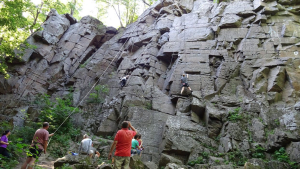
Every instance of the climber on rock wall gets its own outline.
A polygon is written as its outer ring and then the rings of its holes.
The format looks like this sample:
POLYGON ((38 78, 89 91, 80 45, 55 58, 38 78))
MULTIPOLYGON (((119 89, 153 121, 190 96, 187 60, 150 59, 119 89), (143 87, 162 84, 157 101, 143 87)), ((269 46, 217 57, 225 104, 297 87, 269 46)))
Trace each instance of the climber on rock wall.
POLYGON ((189 87, 187 88, 192 92, 193 92, 191 88, 189 86, 187 82, 188 74, 187 75, 183 74, 181 80, 182 87, 181 92, 181 96, 183 92, 185 87, 189 87))
POLYGON ((121 87, 124 87, 128 78, 129 78, 129 75, 124 76, 122 79, 121 77, 120 83, 121 87))
POLYGON ((125 120, 122 124, 122 129, 118 131, 116 135, 113 143, 110 150, 108 159, 111 159, 112 157, 113 150, 116 149, 115 154, 114 165, 114 169, 119 169, 123 168, 125 169, 129 169, 129 165, 131 153, 131 145, 133 137, 135 136, 137 132, 135 128, 132 126, 130 122, 126 121, 125 120))

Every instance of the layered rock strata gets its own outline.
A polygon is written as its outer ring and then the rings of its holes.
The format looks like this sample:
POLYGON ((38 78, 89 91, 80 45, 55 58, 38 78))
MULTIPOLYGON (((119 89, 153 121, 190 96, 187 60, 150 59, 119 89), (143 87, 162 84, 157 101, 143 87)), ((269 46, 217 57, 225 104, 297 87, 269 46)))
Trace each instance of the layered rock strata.
POLYGON ((184 165, 201 157, 204 151, 210 155, 205 164, 195 166, 215 168, 213 166, 228 167, 223 160, 230 160, 229 156, 216 157, 220 153, 226 154, 234 152, 241 153, 234 159, 244 158, 251 159, 247 165, 256 165, 289 168, 288 164, 275 162, 255 161, 252 150, 260 146, 265 149, 265 154, 269 157, 281 147, 285 147, 292 161, 299 162, 300 143, 299 130, 300 118, 299 114, 300 82, 300 1, 274 0, 263 1, 259 0, 241 0, 223 1, 218 4, 208 0, 163 0, 154 4, 141 15, 136 22, 123 29, 117 30, 103 26, 99 21, 90 17, 84 17, 78 23, 68 15, 58 15, 55 11, 51 11, 44 25, 44 30, 29 37, 28 41, 38 47, 27 51, 22 60, 10 66, 10 79, 1 78, 0 89, 2 120, 9 120, 21 126, 24 113, 32 114, 35 110, 27 101, 39 94, 46 93, 56 97, 73 92, 74 105, 78 104, 97 80, 101 84, 108 84, 110 91, 103 104, 93 104, 85 102, 80 105, 83 112, 74 116, 73 121, 84 130, 99 136, 113 136, 120 127, 122 120, 130 120, 141 134, 144 144, 143 160, 171 168, 177 166, 185 167, 184 165), (180 94, 181 87, 180 80, 182 74, 189 74, 188 82, 194 93, 184 90, 184 96, 180 94), (119 78, 125 75, 131 75, 126 85, 122 90, 119 86, 119 78))

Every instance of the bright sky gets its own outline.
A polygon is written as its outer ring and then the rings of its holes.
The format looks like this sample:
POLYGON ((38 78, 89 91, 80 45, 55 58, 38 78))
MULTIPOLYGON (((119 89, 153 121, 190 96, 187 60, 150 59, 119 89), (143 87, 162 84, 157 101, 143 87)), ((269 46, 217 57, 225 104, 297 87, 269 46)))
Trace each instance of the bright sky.
MULTIPOLYGON (((97 5, 95 1, 96 0, 82 0, 83 4, 82 9, 79 14, 81 18, 82 17, 89 15, 94 17, 97 18, 97 5)), ((102 18, 101 20, 104 24, 104 25, 108 26, 112 26, 116 28, 117 28, 121 25, 120 24, 119 20, 113 8, 109 8, 111 9, 108 9, 108 14, 106 18, 102 18)), ((145 8, 142 2, 141 3, 139 6, 142 8, 138 10, 138 15, 142 14, 143 10, 145 10, 145 8)), ((31 0, 32 2, 36 4, 40 4, 41 2, 41 0, 31 0)), ((69 0, 60 0, 63 2, 67 2, 69 0)))

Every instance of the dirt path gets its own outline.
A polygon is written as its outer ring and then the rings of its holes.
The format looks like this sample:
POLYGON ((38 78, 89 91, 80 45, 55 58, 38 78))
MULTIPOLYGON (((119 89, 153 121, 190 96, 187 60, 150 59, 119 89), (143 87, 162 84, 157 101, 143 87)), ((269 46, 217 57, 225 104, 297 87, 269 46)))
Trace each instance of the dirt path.
MULTIPOLYGON (((37 166, 42 167, 44 169, 54 169, 54 164, 55 160, 48 159, 47 156, 47 155, 42 154, 40 158, 38 164, 37 162, 37 166)), ((14 168, 16 169, 20 169, 22 165, 25 161, 25 157, 24 159, 20 160, 18 165, 14 168)))

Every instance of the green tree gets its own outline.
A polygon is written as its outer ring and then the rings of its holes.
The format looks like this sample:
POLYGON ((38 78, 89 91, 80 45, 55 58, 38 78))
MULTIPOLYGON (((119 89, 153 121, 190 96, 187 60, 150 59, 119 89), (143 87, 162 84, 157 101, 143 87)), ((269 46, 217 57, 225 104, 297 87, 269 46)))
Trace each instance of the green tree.
POLYGON ((139 5, 138 0, 96 0, 96 1, 98 5, 98 18, 101 17, 106 14, 108 9, 113 8, 116 14, 119 19, 120 25, 122 27, 126 26, 132 23, 137 20, 138 16, 137 13, 139 5))
POLYGON ((13 0, 15 1, 7 0, 2 0, 0 4, 0 73, 4 74, 7 79, 9 76, 7 73, 7 66, 6 61, 11 61, 12 58, 10 56, 15 56, 14 49, 21 51, 28 46, 21 45, 24 41, 29 35, 29 27, 30 23, 23 15, 23 11, 27 11, 31 7, 32 3, 28 0, 13 0))
POLYGON ((36 5, 29 0, 1 0, 0 3, 0 73, 5 75, 5 79, 9 77, 7 70, 7 62, 11 62, 16 56, 16 50, 18 55, 22 57, 23 52, 26 48, 33 47, 26 43, 26 39, 34 32, 39 29, 41 25, 45 20, 50 9, 55 8, 60 14, 67 13, 71 13, 74 17, 78 19, 79 10, 81 10, 81 4, 82 0, 68 0, 67 3, 64 3, 59 0, 42 0, 40 4, 36 5))

